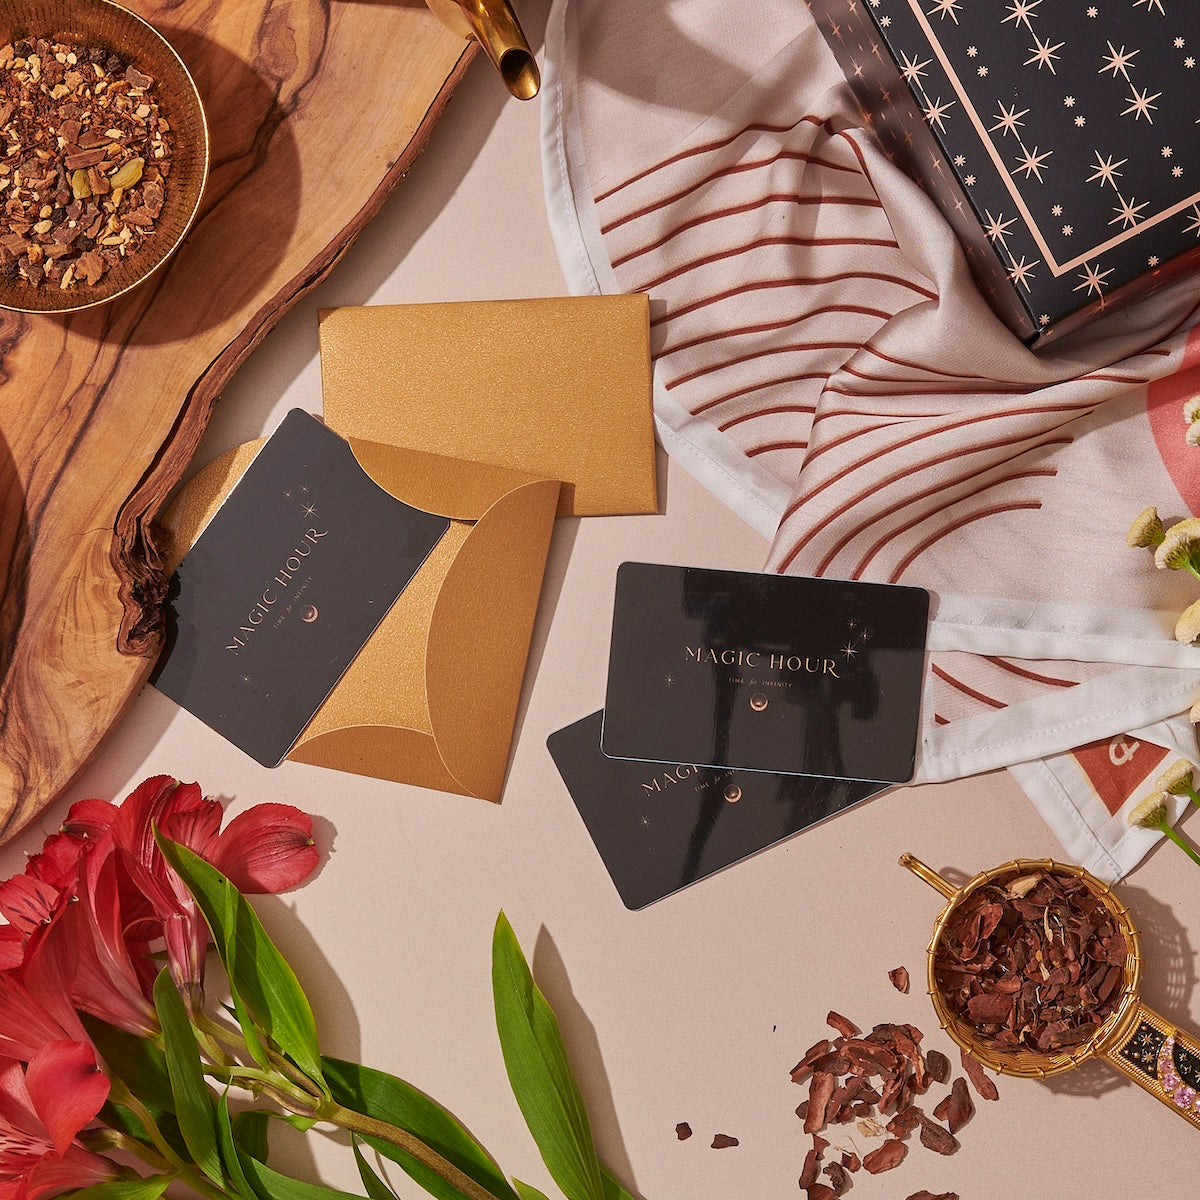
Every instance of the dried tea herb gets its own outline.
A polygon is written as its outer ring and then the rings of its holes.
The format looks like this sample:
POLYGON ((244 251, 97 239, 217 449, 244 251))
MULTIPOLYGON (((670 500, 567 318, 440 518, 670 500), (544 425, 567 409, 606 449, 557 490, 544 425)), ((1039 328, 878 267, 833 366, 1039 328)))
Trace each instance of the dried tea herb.
POLYGON ((154 80, 106 49, 38 38, 0 47, 0 275, 35 288, 44 284, 65 290, 96 285, 108 271, 152 237, 165 201, 172 158, 171 127, 156 98, 154 80))
POLYGON ((739 1141, 737 1138, 726 1134, 718 1133, 714 1135, 710 1148, 719 1149, 734 1147, 739 1146, 739 1141))
POLYGON ((862 1161, 863 1169, 871 1174, 876 1174, 893 1169, 900 1164, 907 1152, 907 1148, 904 1143, 896 1139, 889 1139, 876 1149, 865 1155, 862 1161))
MULTIPOLYGON (((1073 1049, 1088 1041, 1119 1003, 1128 947, 1115 918, 1081 879, 1069 874, 1034 872, 1009 881, 997 880, 975 889, 955 910, 940 936, 934 967, 936 981, 952 1011, 974 1030, 982 1042, 998 1051, 1029 1050, 1044 1054, 1073 1049)), ((967 1061, 963 1063, 974 1084, 980 1086, 967 1061)))
POLYGON ((951 1091, 934 1109, 934 1116, 938 1119, 946 1122, 951 1133, 955 1134, 974 1114, 975 1109, 964 1079, 960 1077, 954 1080, 951 1091))
POLYGON ((677 1137, 680 1141, 685 1140, 691 1137, 693 1132, 690 1126, 687 1122, 681 1122, 676 1125, 675 1129, 677 1137))
POLYGON ((895 988, 902 993, 908 994, 910 985, 909 973, 905 967, 901 966, 888 972, 889 979, 895 988))

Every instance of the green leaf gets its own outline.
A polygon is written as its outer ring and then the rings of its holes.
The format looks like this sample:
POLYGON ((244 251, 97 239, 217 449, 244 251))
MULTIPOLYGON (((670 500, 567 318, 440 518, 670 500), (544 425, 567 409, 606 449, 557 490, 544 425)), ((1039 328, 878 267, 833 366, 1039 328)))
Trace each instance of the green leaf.
POLYGON ((245 1176, 260 1200, 362 1200, 349 1193, 285 1176, 273 1170, 244 1152, 239 1151, 238 1155, 245 1176))
POLYGON ((213 1182, 223 1186, 224 1178, 216 1141, 212 1097, 205 1081, 198 1048, 187 1012, 168 970, 164 968, 159 974, 153 987, 153 998, 165 1041, 166 1061, 175 1110, 183 1137, 193 1160, 213 1182))
POLYGON ((526 1184, 519 1180, 514 1179, 513 1184, 521 1200, 548 1200, 544 1193, 531 1185, 526 1184))
POLYGON ((108 1067, 110 1075, 120 1078, 139 1099, 159 1111, 174 1112, 174 1102, 166 1061, 161 1045, 155 1040, 141 1037, 115 1027, 96 1018, 84 1015, 83 1020, 86 1029, 108 1067))
POLYGON ((259 1161, 264 1162, 268 1161, 269 1149, 269 1137, 268 1132, 271 1119, 276 1115, 263 1110, 249 1109, 232 1116, 231 1125, 234 1139, 238 1147, 259 1161))
MULTIPOLYGON (((223 874, 189 849, 156 833, 156 841, 170 865, 177 871, 199 905, 213 933, 215 945, 227 973, 236 1004, 244 1003, 252 1019, 294 1063, 318 1084, 322 1083, 316 1026, 310 1004, 289 964, 271 941, 250 904, 223 874)), ((253 1052, 253 1029, 242 1026, 253 1052)))
POLYGON ((242 1166, 234 1136, 228 1106, 228 1093, 224 1092, 219 1099, 217 1113, 217 1129, 221 1156, 233 1184, 238 1193, 247 1200, 258 1200, 257 1194, 245 1173, 242 1166))
POLYGON ((637 1200, 634 1196, 628 1191, 624 1187, 604 1163, 600 1163, 604 1190, 604 1200, 637 1200))
POLYGON ((352 1147, 359 1174, 367 1194, 370 1200, 398 1200, 394 1192, 373 1168, 362 1153, 359 1138, 352 1134, 351 1139, 352 1147))
POLYGON ((172 1180, 170 1175, 152 1175, 144 1178, 117 1179, 90 1186, 71 1193, 72 1200, 155 1200, 162 1195, 172 1180))
POLYGON ((568 1200, 604 1200, 601 1174, 585 1106, 568 1062, 555 1015, 535 983, 517 939, 503 912, 497 918, 493 941, 492 979, 498 1033, 510 1084, 547 1169, 568 1200))
MULTIPOLYGON (((500 1200, 520 1200, 490 1155, 453 1115, 436 1102, 401 1079, 381 1071, 333 1058, 324 1058, 324 1075, 335 1101, 345 1107, 397 1126, 415 1136, 500 1200)), ((439 1200, 462 1200, 463 1193, 396 1145, 365 1135, 362 1139, 387 1158, 401 1166, 414 1180, 439 1200)))

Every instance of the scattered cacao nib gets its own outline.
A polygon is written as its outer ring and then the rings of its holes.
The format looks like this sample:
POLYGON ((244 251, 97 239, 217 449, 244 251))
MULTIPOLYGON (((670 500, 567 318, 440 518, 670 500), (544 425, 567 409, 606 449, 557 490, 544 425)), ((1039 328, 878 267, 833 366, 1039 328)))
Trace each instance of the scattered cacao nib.
POLYGON ((935 979, 952 1011, 973 1029, 983 1043, 1005 1053, 1021 1049, 1047 1054, 1077 1046, 1089 1040, 1119 1003, 1128 947, 1116 919, 1080 878, 1068 874, 1040 871, 1011 880, 997 879, 973 891, 955 910, 940 936, 934 963, 935 979))
POLYGON ((828 1176, 835 1196, 840 1197, 848 1187, 850 1182, 846 1170, 838 1163, 834 1162, 825 1166, 823 1173, 828 1176))
POLYGON ((895 988, 900 992, 906 994, 909 992, 910 983, 909 974, 905 967, 901 966, 888 972, 889 979, 895 988))
POLYGON ((943 1126, 928 1118, 924 1118, 921 1122, 920 1133, 920 1141, 926 1148, 943 1155, 949 1155, 954 1153, 961 1147, 956 1138, 943 1126))
POLYGON ((710 1148, 721 1149, 739 1146, 739 1141, 737 1138, 726 1134, 718 1133, 714 1135, 710 1148))
POLYGON ((6 279, 26 287, 53 286, 65 291, 95 286, 112 269, 153 237, 164 202, 173 154, 171 124, 160 109, 152 79, 109 51, 38 36, 0 46, 0 266, 6 279))
POLYGON ((806 1189, 808 1200, 836 1200, 836 1195, 832 1188, 822 1183, 815 1183, 806 1189))
POLYGON ((916 1106, 908 1106, 896 1114, 886 1127, 888 1132, 892 1134, 894 1138, 903 1139, 923 1122, 923 1112, 916 1106))
POLYGON ((961 1051, 960 1056, 964 1071, 978 1093, 983 1099, 994 1101, 998 1099, 998 1090, 994 1081, 986 1072, 982 1064, 973 1056, 961 1051))
POLYGON ((681 1122, 676 1125, 675 1129, 677 1137, 680 1141, 685 1140, 691 1137, 693 1132, 690 1126, 687 1122, 681 1122))
POLYGON ((863 1169, 872 1174, 876 1174, 893 1169, 904 1159, 907 1149, 903 1142, 895 1139, 889 1139, 876 1149, 865 1155, 862 1161, 863 1169))
POLYGON ((793 1069, 791 1075, 793 1082, 800 1083, 812 1073, 813 1065, 816 1061, 829 1053, 832 1047, 830 1040, 826 1039, 817 1043, 809 1049, 793 1069))
POLYGON ((821 1156, 817 1148, 813 1147, 807 1153, 799 1179, 799 1188, 804 1189, 810 1188, 817 1180, 820 1168, 821 1156))
POLYGON ((827 1106, 833 1092, 835 1081, 833 1074, 825 1071, 818 1071, 813 1074, 809 1095, 809 1105, 804 1124, 804 1131, 808 1133, 820 1132, 825 1126, 827 1118, 827 1106))
POLYGON ((927 1073, 932 1081, 938 1083, 945 1083, 950 1079, 951 1064, 946 1055, 936 1050, 931 1050, 925 1056, 927 1073))
POLYGON ((826 1018, 827 1023, 845 1038, 852 1038, 857 1036, 860 1031, 853 1023, 831 1009, 826 1018))
POLYGON ((934 1115, 937 1119, 946 1121, 951 1134, 956 1134, 961 1127, 969 1121, 975 1110, 966 1082, 961 1076, 954 1080, 950 1093, 934 1108, 934 1115))
POLYGON ((959 1200, 958 1193, 950 1192, 934 1194, 924 1189, 920 1191, 912 1194, 905 1199, 908 1200, 959 1200))
POLYGON ((797 1117, 803 1121, 806 1117, 809 1103, 807 1099, 805 1099, 798 1105, 795 1111, 797 1117))
POLYGON ((852 1173, 858 1171, 861 1166, 861 1161, 858 1155, 852 1152, 843 1152, 841 1159, 841 1165, 848 1171, 852 1173))

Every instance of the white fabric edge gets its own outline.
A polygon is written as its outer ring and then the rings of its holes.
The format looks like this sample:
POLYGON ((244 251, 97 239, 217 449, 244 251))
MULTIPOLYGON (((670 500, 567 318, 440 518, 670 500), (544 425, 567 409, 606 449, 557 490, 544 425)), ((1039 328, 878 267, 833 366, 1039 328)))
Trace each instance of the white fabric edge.
MULTIPOLYGON (((578 55, 578 34, 569 0, 554 0, 546 28, 542 87, 541 150, 544 195, 550 229, 567 285, 573 294, 619 293, 620 289, 606 257, 589 187, 572 187, 572 171, 586 176, 587 165, 577 118, 564 84, 572 83, 578 55)), ((691 417, 667 395, 656 376, 652 385, 657 434, 668 455, 680 463, 704 486, 767 540, 773 537, 791 496, 783 483, 767 478, 759 480, 770 494, 766 499, 739 479, 729 445, 709 426, 702 427, 697 438, 684 433, 679 426, 691 417)))

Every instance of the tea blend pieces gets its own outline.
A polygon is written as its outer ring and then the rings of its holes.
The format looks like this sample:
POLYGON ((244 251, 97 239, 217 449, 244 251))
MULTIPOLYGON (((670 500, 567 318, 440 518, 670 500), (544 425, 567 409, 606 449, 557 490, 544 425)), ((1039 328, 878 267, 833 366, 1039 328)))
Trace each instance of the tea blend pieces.
MULTIPOLYGON (((821 1040, 811 1046, 790 1073, 794 1082, 808 1085, 808 1096, 795 1110, 812 1140, 798 1182, 809 1200, 830 1200, 844 1194, 854 1173, 880 1174, 896 1168, 906 1157, 913 1134, 927 1150, 947 1156, 960 1149, 956 1134, 975 1112, 965 1078, 957 1077, 929 1115, 914 1102, 935 1084, 945 1084, 951 1076, 951 1061, 940 1051, 921 1052, 922 1032, 910 1024, 880 1024, 864 1035, 846 1016, 830 1011, 826 1021, 838 1036, 821 1040), (859 1137, 880 1142, 860 1155, 860 1148, 838 1147, 831 1126, 852 1124, 859 1137), (838 1157, 826 1164, 823 1159, 831 1147, 838 1157)), ((969 1055, 964 1063, 974 1079, 978 1071, 984 1090, 996 1098, 995 1084, 969 1055)), ((914 1192, 908 1200, 958 1200, 956 1193, 914 1192)), ((895 984, 896 970, 888 974, 895 984)))
POLYGON ((723 1149, 739 1146, 739 1139, 730 1135, 720 1133, 715 1134, 710 1148, 717 1149, 723 1149))
MULTIPOLYGON (((1083 881, 1071 875, 1037 872, 1007 881, 996 881, 977 889, 958 906, 943 931, 935 961, 935 977, 952 1010, 976 1032, 982 1042, 1001 1052, 1029 1050, 1044 1054, 1073 1050, 1088 1041, 1119 1003, 1128 947, 1114 917, 1083 881)), ((971 1073, 975 1060, 966 1055, 963 1065, 982 1096, 992 1081, 971 1073)))
POLYGON ((155 95, 154 80, 107 49, 36 38, 0 47, 0 277, 36 288, 44 285, 67 289, 95 286, 105 274, 152 236, 163 207, 172 158, 171 129, 155 95))
POLYGON ((690 1126, 687 1122, 681 1122, 676 1125, 676 1133, 677 1137, 680 1141, 685 1140, 691 1137, 693 1132, 690 1126))

